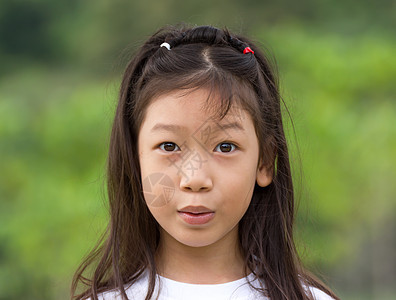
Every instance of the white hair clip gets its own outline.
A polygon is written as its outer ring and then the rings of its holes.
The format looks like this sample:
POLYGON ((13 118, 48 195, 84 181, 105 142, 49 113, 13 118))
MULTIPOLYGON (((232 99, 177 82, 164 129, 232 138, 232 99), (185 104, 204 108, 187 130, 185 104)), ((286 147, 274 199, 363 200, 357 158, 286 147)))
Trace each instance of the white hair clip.
POLYGON ((170 47, 171 47, 169 43, 165 42, 161 44, 160 47, 164 47, 168 49, 170 51, 171 50, 170 47))

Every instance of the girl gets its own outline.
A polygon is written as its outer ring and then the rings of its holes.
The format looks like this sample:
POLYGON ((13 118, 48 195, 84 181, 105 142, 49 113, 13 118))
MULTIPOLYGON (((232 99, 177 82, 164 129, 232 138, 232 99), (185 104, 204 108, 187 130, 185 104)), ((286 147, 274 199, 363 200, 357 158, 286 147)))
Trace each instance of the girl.
POLYGON ((72 286, 72 299, 320 299, 338 299, 327 287, 303 268, 299 261, 293 240, 294 196, 287 146, 282 123, 280 98, 276 77, 267 59, 258 48, 245 38, 213 27, 202 26, 191 28, 166 28, 157 32, 142 46, 125 71, 111 136, 108 164, 108 193, 111 217, 107 236, 94 250, 76 272, 72 286), (76 290, 80 282, 88 288, 76 296, 76 290), (93 273, 88 277, 83 274, 93 266, 93 273))

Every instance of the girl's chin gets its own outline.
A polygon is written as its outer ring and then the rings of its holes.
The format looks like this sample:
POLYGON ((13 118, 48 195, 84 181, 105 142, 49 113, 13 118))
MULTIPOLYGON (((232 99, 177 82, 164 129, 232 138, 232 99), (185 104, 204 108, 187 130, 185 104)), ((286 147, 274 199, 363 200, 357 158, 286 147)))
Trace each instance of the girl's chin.
POLYGON ((183 239, 184 238, 178 239, 176 240, 183 246, 189 247, 196 248, 206 247, 211 245, 215 243, 215 241, 204 239, 200 239, 196 238, 194 239, 190 237, 189 238, 183 239))

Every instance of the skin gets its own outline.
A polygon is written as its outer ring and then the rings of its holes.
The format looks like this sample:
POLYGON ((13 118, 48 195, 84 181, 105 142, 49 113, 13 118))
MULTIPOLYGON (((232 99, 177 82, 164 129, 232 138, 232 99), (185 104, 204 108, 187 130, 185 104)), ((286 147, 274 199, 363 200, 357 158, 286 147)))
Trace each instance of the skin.
POLYGON ((253 123, 249 115, 239 107, 233 107, 223 120, 217 120, 204 109, 208 95, 207 90, 199 89, 188 93, 176 91, 160 96, 153 100, 147 109, 138 137, 139 157, 145 197, 149 210, 160 225, 161 237, 156 259, 160 274, 168 278, 183 282, 201 284, 223 283, 239 279, 245 276, 243 260, 239 249, 238 234, 238 224, 250 204, 255 182, 264 187, 271 183, 271 174, 259 162, 259 146, 253 123), (215 213, 213 218, 205 224, 195 225, 188 224, 180 215, 179 211, 188 206, 203 206, 215 213), (151 185, 148 178, 153 182, 159 180, 162 184, 151 185), (164 186, 168 191, 164 193, 164 186))

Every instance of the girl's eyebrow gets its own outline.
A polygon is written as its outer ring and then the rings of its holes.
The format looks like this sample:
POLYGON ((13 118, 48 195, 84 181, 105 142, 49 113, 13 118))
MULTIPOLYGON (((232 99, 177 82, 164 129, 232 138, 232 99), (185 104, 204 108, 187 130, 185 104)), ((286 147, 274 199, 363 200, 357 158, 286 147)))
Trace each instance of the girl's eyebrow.
POLYGON ((218 124, 221 128, 223 130, 231 129, 240 131, 244 131, 244 129, 242 125, 238 122, 229 122, 231 123, 219 124, 218 124))
POLYGON ((175 124, 171 124, 157 123, 152 127, 151 132, 158 131, 169 131, 174 132, 185 131, 187 128, 184 126, 177 125, 175 124))
MULTIPOLYGON (((173 124, 156 123, 151 130, 151 132, 156 131, 171 131, 175 132, 179 131, 183 131, 187 130, 187 127, 179 125, 173 124)), ((237 122, 229 122, 231 123, 220 124, 216 124, 219 125, 215 127, 218 127, 214 129, 213 132, 216 132, 222 130, 232 129, 240 131, 244 131, 245 130, 241 124, 237 122)))
MULTIPOLYGON (((179 125, 174 124, 170 124, 158 123, 152 127, 151 132, 160 131, 168 131, 175 132, 186 131, 187 127, 179 125)), ((240 123, 236 122, 232 122, 228 123, 222 124, 217 124, 218 126, 212 130, 212 133, 216 133, 219 131, 224 131, 230 129, 236 130, 239 131, 244 131, 243 127, 240 123)))

